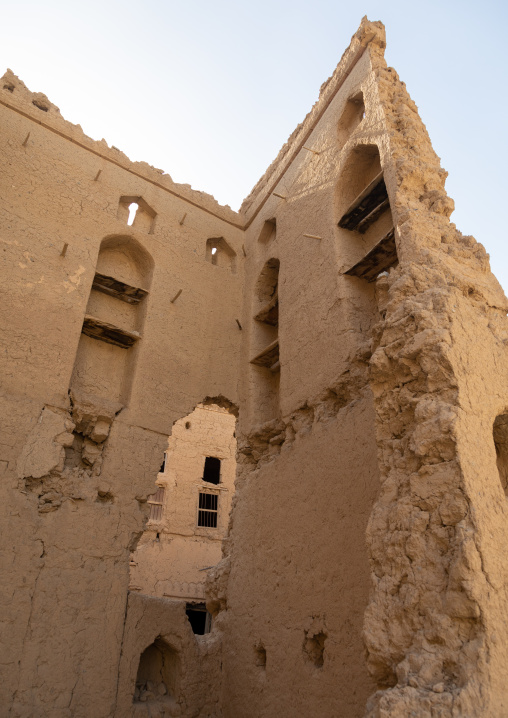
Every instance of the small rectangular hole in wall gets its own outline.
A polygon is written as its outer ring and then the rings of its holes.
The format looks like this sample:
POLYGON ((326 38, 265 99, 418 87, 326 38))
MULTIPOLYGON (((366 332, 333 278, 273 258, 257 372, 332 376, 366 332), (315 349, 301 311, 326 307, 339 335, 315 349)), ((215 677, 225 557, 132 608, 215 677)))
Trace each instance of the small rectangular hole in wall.
POLYGON ((218 494, 205 492, 199 492, 198 527, 217 528, 218 506, 218 494))
POLYGON ((202 480, 214 484, 220 484, 220 476, 221 460, 215 457, 206 457, 205 460, 203 475, 202 480))
POLYGON ((211 628, 211 614, 207 612, 205 603, 186 603, 186 614, 194 634, 199 635, 204 635, 210 632, 211 628))

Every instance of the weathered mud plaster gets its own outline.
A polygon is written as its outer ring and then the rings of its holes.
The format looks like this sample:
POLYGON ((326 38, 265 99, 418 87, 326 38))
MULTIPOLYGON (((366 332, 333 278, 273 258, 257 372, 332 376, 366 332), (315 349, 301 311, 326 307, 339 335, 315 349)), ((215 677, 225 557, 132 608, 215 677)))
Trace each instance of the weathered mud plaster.
POLYGON ((118 699, 115 718, 161 718, 172 716, 220 716, 219 698, 221 654, 221 642, 216 633, 199 636, 193 634, 185 613, 185 603, 168 599, 130 593, 129 597, 118 681, 118 699), (141 666, 139 656, 143 656, 141 666))
POLYGON ((236 214, 143 163, 131 163, 120 151, 85 137, 79 127, 67 123, 44 95, 32 93, 9 71, 0 84, 1 236, 5 266, 1 321, 8 342, 0 357, 3 384, 0 500, 5 508, 1 596, 3 675, 0 704, 10 718, 170 715, 234 718, 311 716, 428 717, 477 716, 496 718, 508 714, 507 518, 508 302, 491 272, 484 248, 448 221, 454 205, 444 190, 445 174, 404 85, 384 62, 384 26, 364 19, 319 99, 236 214), (172 426, 205 399, 204 404, 239 405, 237 486, 222 560, 208 575, 207 602, 214 619, 212 633, 202 642, 191 633, 182 604, 128 594, 128 559, 145 527, 148 502, 172 426), (139 207, 133 226, 126 225, 131 202, 139 207))
POLYGON ((239 216, 203 194, 173 183, 169 177, 143 163, 132 163, 119 151, 85 137, 80 128, 65 121, 48 99, 31 92, 9 71, 0 83, 1 227, 3 273, 1 321, 6 350, 2 352, 1 504, 5 507, 1 598, 3 675, 0 691, 0 714, 12 716, 112 716, 115 712, 120 654, 129 582, 129 556, 143 530, 148 513, 147 498, 153 487, 172 425, 205 398, 222 396, 235 403, 240 332, 238 323, 244 261, 239 216), (222 237, 235 256, 235 272, 206 260, 207 239, 222 237), (124 198, 140 198, 141 214, 128 227, 124 198), (94 338, 86 331, 88 315, 107 333, 103 339, 94 338), (112 330, 119 343, 109 343, 112 330))

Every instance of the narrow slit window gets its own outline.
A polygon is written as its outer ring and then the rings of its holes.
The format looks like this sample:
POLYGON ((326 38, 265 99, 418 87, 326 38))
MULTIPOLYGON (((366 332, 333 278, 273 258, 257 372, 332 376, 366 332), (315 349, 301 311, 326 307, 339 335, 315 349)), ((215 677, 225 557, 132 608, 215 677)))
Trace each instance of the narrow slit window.
POLYGON ((163 487, 159 487, 155 494, 151 495, 148 499, 148 503, 150 507, 150 512, 149 521, 160 521, 162 517, 165 489, 163 487))
POLYGON ((198 523, 198 527, 217 528, 218 506, 218 494, 201 492, 199 494, 198 523))
POLYGON ((205 460, 203 475, 203 481, 214 484, 216 485, 220 483, 220 478, 221 460, 215 457, 206 457, 205 460))

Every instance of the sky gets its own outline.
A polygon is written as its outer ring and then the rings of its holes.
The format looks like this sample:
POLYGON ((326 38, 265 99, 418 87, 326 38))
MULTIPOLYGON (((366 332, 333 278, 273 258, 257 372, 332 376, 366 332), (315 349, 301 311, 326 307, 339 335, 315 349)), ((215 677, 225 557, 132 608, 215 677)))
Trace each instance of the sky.
POLYGON ((508 243, 503 211, 507 201, 508 133, 506 129, 508 76, 506 28, 508 17, 507 0, 450 0, 402 1, 258 0, 250 2, 227 0, 121 0, 89 0, 80 3, 70 0, 3 0, 0 74, 9 66, 32 91, 44 92, 68 120, 81 125, 88 136, 105 140, 125 152, 132 160, 143 160, 169 173, 172 179, 209 193, 236 210, 316 100, 322 83, 330 76, 364 15, 385 23, 387 34, 386 60, 404 80, 428 130, 435 149, 449 175, 446 188, 456 207, 451 219, 464 234, 473 234, 489 251, 493 271, 508 293, 508 243))

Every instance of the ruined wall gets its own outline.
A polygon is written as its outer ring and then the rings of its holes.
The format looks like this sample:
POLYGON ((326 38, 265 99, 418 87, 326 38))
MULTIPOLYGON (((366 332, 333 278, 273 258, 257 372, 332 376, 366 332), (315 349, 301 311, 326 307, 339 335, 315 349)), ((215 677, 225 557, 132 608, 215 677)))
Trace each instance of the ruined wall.
POLYGON ((216 405, 199 406, 187 416, 177 421, 168 440, 164 469, 158 476, 156 486, 163 489, 163 494, 159 495, 162 505, 154 504, 152 515, 132 557, 130 589, 149 595, 203 601, 206 569, 218 563, 222 554, 222 542, 227 529, 236 473, 236 440, 234 436, 236 420, 234 415, 216 405), (207 522, 205 516, 199 517, 199 495, 203 494, 217 496, 216 528, 199 525, 207 522), (206 456, 220 459, 220 479, 218 485, 204 480, 206 456))
POLYGON ((2 645, 8 660, 1 685, 0 706, 11 716, 140 716, 165 714, 217 717, 326 716, 502 716, 506 714, 507 619, 506 502, 508 474, 507 301, 491 273, 484 248, 448 222, 454 205, 444 191, 445 174, 403 83, 384 61, 384 29, 365 18, 333 75, 321 88, 320 98, 236 214, 142 163, 131 163, 117 150, 87 138, 42 95, 33 95, 9 72, 0 88, 2 178, 1 237, 6 268, 1 320, 7 348, 0 357, 3 380, 1 486, 7 540, 2 545, 2 645), (213 632, 202 639, 192 635, 181 601, 128 594, 128 557, 143 529, 147 506, 171 426, 203 401, 240 405, 237 486, 224 552, 207 585, 207 606, 214 616, 213 632), (140 206, 133 227, 127 226, 128 206, 135 200, 140 206))
POLYGON ((507 300, 491 271, 485 249, 470 236, 463 236, 448 219, 454 205, 443 190, 445 177, 414 104, 393 69, 387 68, 381 55, 374 54, 374 66, 388 134, 387 174, 395 221, 400 264, 388 277, 388 298, 384 320, 376 329, 372 344, 371 385, 374 393, 382 489, 369 523, 368 536, 375 585, 364 624, 369 666, 381 690, 369 701, 368 716, 445 715, 501 716, 507 713, 507 627, 506 501, 503 480, 503 432, 496 433, 495 418, 505 416, 507 404, 507 300))
POLYGON ((210 634, 197 636, 193 634, 185 613, 185 606, 182 602, 131 593, 128 601, 122 655, 119 668, 118 687, 118 700, 114 718, 154 718, 220 715, 219 703, 221 678, 220 665, 222 647, 219 636, 210 634))
POLYGON ((366 25, 355 39, 332 78, 324 87, 318 102, 246 203, 246 275, 243 319, 242 376, 239 429, 239 476, 225 558, 210 589, 208 608, 216 613, 216 628, 222 631, 224 646, 223 712, 225 716, 363 716, 366 700, 375 688, 366 668, 361 628, 371 586, 365 536, 369 515, 379 488, 374 406, 368 372, 369 341, 380 316, 375 285, 341 273, 356 262, 391 228, 389 208, 366 234, 354 236, 336 227, 339 218, 354 198, 380 171, 381 115, 366 42, 374 36, 382 44, 382 29, 366 25), (366 147, 360 171, 350 170, 354 146, 366 147))
POLYGON ((506 711, 506 530, 507 301, 489 268, 487 253, 472 237, 463 237, 448 220, 454 205, 443 190, 445 177, 414 104, 394 71, 383 62, 384 38, 381 26, 364 21, 332 78, 323 86, 319 101, 242 206, 247 218, 247 259, 243 322, 245 327, 239 436, 240 468, 226 555, 209 585, 209 604, 225 643, 223 705, 225 716, 326 715, 361 716, 387 716, 504 715, 506 711))
POLYGON ((120 151, 85 137, 79 127, 66 123, 45 96, 31 94, 11 72, 0 83, 2 188, 1 231, 3 272, 1 320, 5 351, 1 355, 2 394, 1 430, 2 504, 5 516, 2 548, 2 641, 4 661, 0 706, 12 716, 111 716, 114 708, 129 575, 129 555, 143 529, 147 505, 173 423, 210 395, 236 400, 236 360, 240 332, 235 321, 240 307, 243 256, 236 214, 143 163, 130 163, 120 151), (228 248, 227 261, 213 263, 207 254, 211 240, 228 248), (132 226, 127 226, 128 203, 138 200, 140 209, 132 226))

